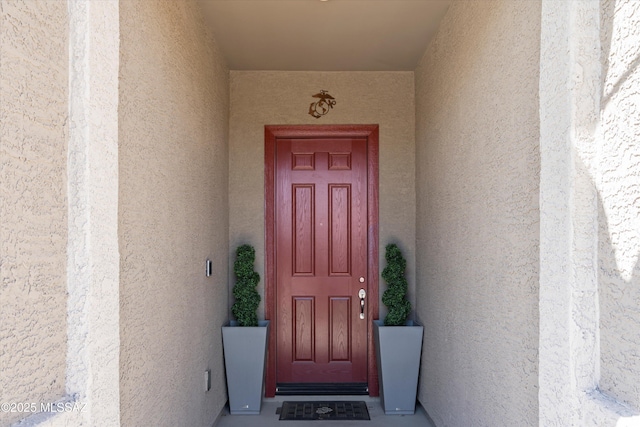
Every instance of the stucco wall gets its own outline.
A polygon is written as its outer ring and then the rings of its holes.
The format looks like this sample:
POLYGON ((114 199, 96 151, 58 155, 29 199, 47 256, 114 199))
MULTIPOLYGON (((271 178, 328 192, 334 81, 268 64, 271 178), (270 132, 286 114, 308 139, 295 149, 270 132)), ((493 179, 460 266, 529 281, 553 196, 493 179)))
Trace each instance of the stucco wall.
POLYGON ((229 92, 228 69, 211 36, 206 29, 196 1, 132 0, 120 3, 121 45, 119 135, 121 287, 121 423, 128 426, 210 426, 226 401, 220 329, 227 317, 228 203, 228 112, 229 92), (212 390, 204 393, 204 373, 207 368, 212 370, 212 390), (205 278, 205 261, 209 257, 213 262, 213 276, 205 278))
POLYGON ((634 1, 582 1, 562 2, 542 0, 540 91, 541 164, 540 185, 540 291, 539 402, 540 425, 618 426, 636 426, 640 420, 638 405, 638 321, 637 287, 638 267, 638 154, 637 143, 640 135, 636 111, 638 103, 638 3, 634 1))
MULTIPOLYGON (((231 92, 229 196, 230 208, 230 244, 231 250, 243 243, 252 243, 256 248, 256 269, 264 279, 264 125, 317 124, 379 124, 380 162, 379 180, 380 266, 384 267, 384 246, 391 241, 399 242, 407 260, 407 276, 410 286, 410 298, 414 301, 415 281, 415 248, 414 217, 415 213, 414 158, 414 97, 413 72, 271 72, 231 71, 231 92), (325 89, 336 99, 336 106, 318 120, 308 114, 310 104, 318 99, 311 96, 325 89)), ((260 293, 264 296, 264 282, 259 283, 260 293)), ((264 307, 261 302, 259 317, 263 318, 264 307)), ((381 303, 381 313, 387 313, 381 303)), ((381 279, 381 288, 385 286, 381 279)))
POLYGON ((537 365, 538 326, 539 153, 538 93, 540 26, 540 6, 539 2, 501 1, 454 2, 442 21, 436 38, 432 41, 415 73, 416 99, 416 180, 417 282, 417 315, 425 326, 419 399, 437 426, 538 426, 537 365))
MULTIPOLYGON (((64 396, 65 390, 66 337, 66 261, 67 227, 66 166, 68 102, 68 54, 67 3, 58 0, 31 2, 1 0, 0 8, 0 403, 53 402, 64 396)), ((0 425, 4 426, 29 414, 1 412, 0 425)))
POLYGON ((601 374, 600 389, 639 411, 640 403, 640 306, 640 199, 640 2, 633 0, 603 0, 601 4, 602 82, 601 110, 598 146, 600 150, 595 180, 598 188, 600 205, 599 222, 599 271, 601 374))
POLYGON ((603 426, 610 425, 601 420, 587 420, 585 407, 594 403, 598 407, 597 396, 588 396, 596 388, 597 331, 597 284, 596 280, 597 250, 597 193, 588 169, 592 163, 597 149, 593 139, 594 124, 598 113, 598 92, 600 76, 599 33, 599 3, 595 1, 567 1, 543 0, 541 14, 541 56, 539 89, 540 103, 540 248, 539 325, 539 425, 603 426))

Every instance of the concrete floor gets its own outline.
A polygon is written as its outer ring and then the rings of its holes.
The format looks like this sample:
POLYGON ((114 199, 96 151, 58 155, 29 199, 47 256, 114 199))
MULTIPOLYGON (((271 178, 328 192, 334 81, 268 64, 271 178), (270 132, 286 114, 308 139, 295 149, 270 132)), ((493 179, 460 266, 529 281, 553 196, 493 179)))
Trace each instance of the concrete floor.
POLYGON ((367 396, 277 396, 273 398, 264 398, 260 415, 230 415, 226 406, 213 427, 292 427, 296 426, 319 427, 384 427, 388 426, 399 427, 434 427, 424 410, 418 403, 415 415, 385 415, 382 409, 379 398, 374 398, 367 396), (318 422, 302 421, 279 421, 279 416, 275 411, 281 406, 283 401, 292 401, 295 400, 311 401, 318 400, 335 400, 366 401, 371 421, 322 421, 318 422))

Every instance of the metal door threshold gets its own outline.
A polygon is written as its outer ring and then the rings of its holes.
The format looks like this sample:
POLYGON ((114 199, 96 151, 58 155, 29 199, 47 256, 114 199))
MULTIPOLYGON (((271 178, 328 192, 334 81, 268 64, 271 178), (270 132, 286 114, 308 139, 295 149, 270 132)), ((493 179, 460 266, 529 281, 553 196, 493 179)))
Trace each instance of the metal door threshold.
POLYGON ((368 383, 278 383, 276 387, 276 395, 368 395, 368 383))

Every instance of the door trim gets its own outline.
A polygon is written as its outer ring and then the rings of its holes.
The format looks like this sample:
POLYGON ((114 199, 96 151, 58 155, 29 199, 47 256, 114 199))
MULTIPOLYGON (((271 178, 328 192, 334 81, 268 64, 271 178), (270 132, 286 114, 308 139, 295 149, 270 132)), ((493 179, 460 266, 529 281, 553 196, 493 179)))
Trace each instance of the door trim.
MULTIPOLYGON (((275 192, 276 142, 278 138, 367 138, 368 222, 367 242, 368 252, 368 273, 369 291, 367 309, 369 324, 367 330, 367 376, 370 396, 379 396, 379 386, 374 347, 372 321, 378 319, 379 281, 379 216, 378 212, 379 200, 379 125, 265 125, 265 303, 265 319, 276 322, 276 297, 275 274, 276 264, 275 249, 275 192)), ((265 397, 274 397, 276 390, 276 335, 274 331, 277 325, 273 323, 268 343, 265 391, 265 397)))

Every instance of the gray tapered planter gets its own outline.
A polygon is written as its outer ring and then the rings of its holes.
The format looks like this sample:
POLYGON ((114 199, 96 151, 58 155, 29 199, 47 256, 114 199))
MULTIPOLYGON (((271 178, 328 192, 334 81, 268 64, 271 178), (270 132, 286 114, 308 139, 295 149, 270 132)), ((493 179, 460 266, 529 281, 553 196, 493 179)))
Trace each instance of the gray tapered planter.
POLYGON ((373 321, 380 390, 380 397, 383 408, 386 415, 394 414, 403 415, 415 413, 417 387, 423 336, 423 326, 411 321, 407 322, 406 326, 384 326, 384 322, 380 320, 373 321))
POLYGON ((257 327, 245 327, 235 326, 235 322, 222 328, 224 355, 230 411, 231 414, 260 414, 263 393, 269 321, 261 321, 257 327))

